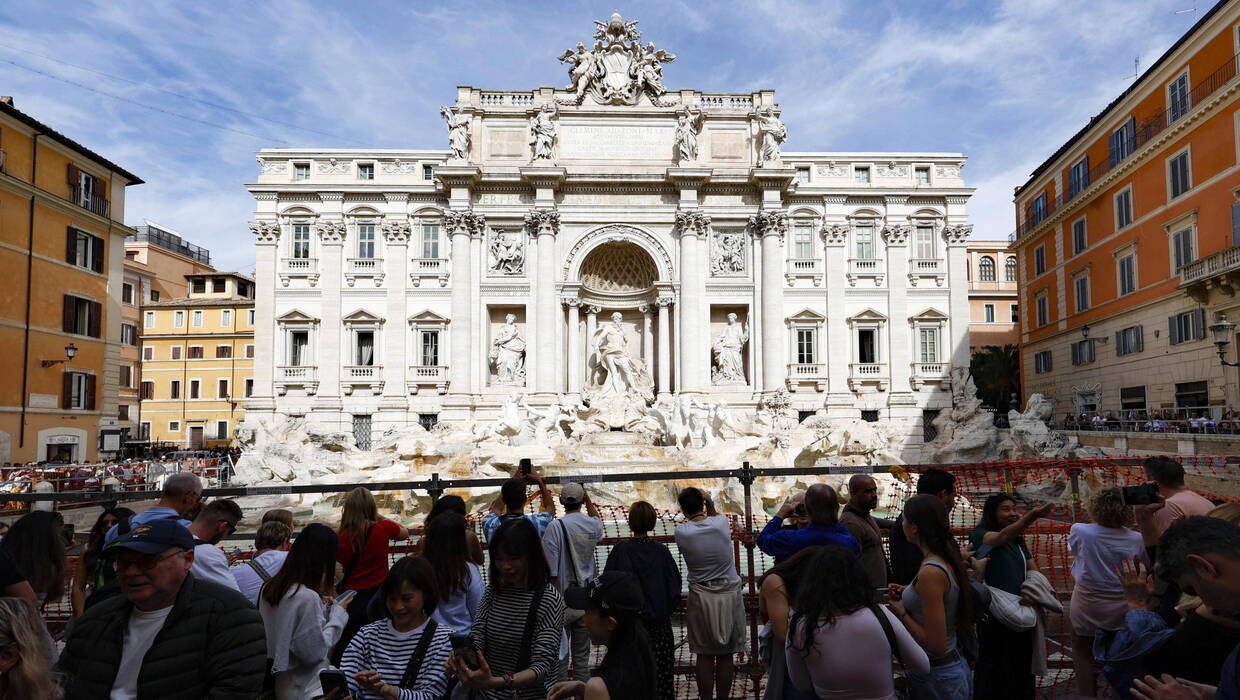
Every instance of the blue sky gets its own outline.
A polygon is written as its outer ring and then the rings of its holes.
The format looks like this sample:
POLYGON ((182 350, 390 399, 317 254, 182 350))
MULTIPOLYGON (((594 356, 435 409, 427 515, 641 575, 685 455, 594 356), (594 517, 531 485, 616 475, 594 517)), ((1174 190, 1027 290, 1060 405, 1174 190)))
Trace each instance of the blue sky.
POLYGON ((0 4, 0 94, 11 95, 22 109, 140 175, 148 183, 128 190, 126 222, 159 221, 211 250, 218 268, 251 271, 253 242, 247 226, 254 203, 242 186, 257 175, 253 153, 261 147, 324 147, 443 148, 447 142, 437 107, 453 102, 457 84, 508 90, 566 83, 566 73, 554 56, 590 36, 593 21, 616 11, 640 22, 643 38, 679 56, 665 71, 667 86, 726 92, 774 88, 791 134, 785 150, 914 150, 963 152, 970 158, 964 177, 978 190, 970 204, 975 238, 1002 239, 1013 229, 1011 193, 1040 162, 1132 82, 1135 57, 1144 69, 1210 7, 1209 0, 965 0, 683 2, 321 2, 212 0, 205 2, 7 0, 0 4))

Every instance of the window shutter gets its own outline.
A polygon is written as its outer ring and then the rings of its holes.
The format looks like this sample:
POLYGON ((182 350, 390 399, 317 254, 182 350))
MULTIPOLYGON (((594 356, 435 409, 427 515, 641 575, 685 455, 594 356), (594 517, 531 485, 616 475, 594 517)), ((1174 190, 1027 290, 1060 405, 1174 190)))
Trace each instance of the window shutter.
POLYGON ((101 325, 102 307, 100 303, 94 302, 87 302, 90 304, 88 316, 88 330, 87 334, 92 337, 101 338, 101 325))
POLYGON ((108 193, 106 189, 107 182, 102 178, 92 176, 93 183, 93 196, 102 200, 106 203, 108 200, 108 193))
POLYGON ((1233 204, 1230 209, 1231 213, 1232 241, 1232 245, 1236 246, 1240 246, 1240 204, 1233 204))
POLYGON ((96 237, 92 237, 92 247, 91 245, 92 255, 91 266, 94 272, 101 273, 104 271, 104 258, 105 254, 104 247, 104 239, 96 237))
POLYGON ((1178 334, 1178 326, 1176 320, 1176 316, 1174 315, 1168 317, 1169 327, 1169 343, 1173 345, 1178 344, 1180 341, 1178 334))
POLYGON ((95 410, 96 382, 96 375, 86 375, 84 406, 85 410, 95 410))
POLYGON ((72 264, 76 264, 76 230, 72 227, 67 227, 66 248, 66 262, 72 264))
POLYGON ((1136 328, 1136 337, 1133 352, 1143 352, 1143 326, 1139 324, 1136 328))
POLYGON ((1048 372, 1052 370, 1052 355, 1050 351, 1047 351, 1045 357, 1045 368, 1048 372))
POLYGON ((1206 337, 1205 309, 1200 308, 1193 311, 1193 339, 1202 339, 1206 337))
POLYGON ((1071 361, 1073 365, 1080 365, 1080 358, 1079 347, 1077 343, 1073 343, 1070 347, 1071 351, 1071 361))
POLYGON ((1123 331, 1119 331, 1115 333, 1115 344, 1116 350, 1119 355, 1127 354, 1128 350, 1123 344, 1123 331))
POLYGON ((1088 362, 1093 363, 1096 359, 1096 341, 1090 340, 1087 345, 1088 351, 1088 362))
POLYGON ((69 295, 63 295, 63 302, 62 331, 66 333, 76 333, 75 322, 76 318, 76 298, 69 295))
POLYGON ((72 187, 77 187, 80 183, 80 169, 76 166, 72 164, 68 164, 67 177, 68 184, 72 187))
POLYGON ((65 371, 62 375, 62 386, 61 409, 68 409, 72 407, 72 394, 73 374, 65 371))

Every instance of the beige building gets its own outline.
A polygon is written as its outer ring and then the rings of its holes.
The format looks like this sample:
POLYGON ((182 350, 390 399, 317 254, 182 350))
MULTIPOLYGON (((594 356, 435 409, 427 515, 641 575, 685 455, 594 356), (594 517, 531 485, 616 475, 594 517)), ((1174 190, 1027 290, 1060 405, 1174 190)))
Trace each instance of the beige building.
POLYGON ((986 241, 974 240, 969 242, 967 251, 969 275, 968 291, 970 310, 969 337, 970 353, 978 351, 987 346, 1019 345, 1019 311, 1017 293, 1017 259, 1004 241, 986 241))

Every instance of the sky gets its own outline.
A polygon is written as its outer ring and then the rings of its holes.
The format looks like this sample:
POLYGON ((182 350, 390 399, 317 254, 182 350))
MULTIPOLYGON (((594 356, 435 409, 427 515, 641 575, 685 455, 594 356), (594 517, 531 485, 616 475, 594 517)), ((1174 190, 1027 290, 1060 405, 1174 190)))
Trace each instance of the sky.
POLYGON ((664 70, 667 87, 731 93, 774 88, 789 134, 786 151, 948 151, 966 154, 965 182, 978 189, 968 205, 976 239, 1003 239, 1013 230, 1012 192, 1045 159, 1134 80, 1134 60, 1142 72, 1210 8, 1210 0, 827 0, 749 0, 732 4, 670 0, 627 2, 371 2, 213 0, 206 2, 5 0, 0 6, 0 94, 13 96, 17 107, 140 176, 146 184, 127 189, 126 224, 155 220, 211 251, 217 269, 251 272, 253 200, 243 186, 257 177, 256 150, 266 147, 446 148, 446 133, 438 108, 454 101, 457 84, 500 90, 566 85, 567 73, 555 56, 591 36, 593 22, 616 11, 640 22, 643 39, 678 55, 664 70))

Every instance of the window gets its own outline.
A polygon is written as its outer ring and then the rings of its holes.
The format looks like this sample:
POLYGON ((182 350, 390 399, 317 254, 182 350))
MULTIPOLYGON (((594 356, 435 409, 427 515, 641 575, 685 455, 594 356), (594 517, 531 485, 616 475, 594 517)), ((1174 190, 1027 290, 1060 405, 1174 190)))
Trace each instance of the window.
POLYGON ((936 258, 934 240, 934 226, 930 225, 918 225, 915 230, 915 237, 914 241, 915 249, 914 253, 916 259, 927 260, 932 260, 936 258))
POLYGON ((363 180, 374 180, 374 163, 359 163, 357 167, 358 179, 363 180))
POLYGON ((126 365, 119 365, 119 386, 123 388, 131 388, 133 379, 133 370, 132 366, 126 365))
POLYGON ((150 400, 154 398, 154 381, 142 381, 140 387, 140 400, 150 400))
POLYGON ((1071 344, 1071 361, 1074 366, 1093 363, 1096 359, 1095 350, 1095 341, 1091 339, 1076 341, 1071 344))
POLYGON ((185 312, 179 310, 174 312, 174 328, 183 328, 185 323, 185 312))
POLYGON ((180 432, 180 421, 168 421, 168 431, 175 434, 180 432))
POLYGON ((355 442, 358 449, 366 450, 370 449, 371 443, 372 423, 372 419, 371 415, 353 415, 352 419, 355 442))
POLYGON ((1169 121, 1174 122, 1187 113, 1190 106, 1189 79, 1187 71, 1172 81, 1167 87, 1167 97, 1169 117, 1169 121))
POLYGON ((979 262, 979 280, 991 282, 995 281, 995 262, 993 258, 989 256, 983 256, 979 262))
POLYGON ((226 329, 231 329, 233 322, 233 312, 229 309, 223 309, 220 313, 220 322, 222 327, 226 329))
POLYGON ((935 363, 939 361, 938 344, 939 328, 921 328, 919 331, 919 355, 921 363, 935 363))
POLYGON ((244 282, 239 281, 236 283, 237 289, 237 295, 243 297, 247 298, 251 296, 250 289, 249 285, 244 282))
POLYGON ((290 333, 289 366, 302 366, 309 362, 309 346, 308 342, 309 336, 309 331, 293 331, 290 333))
POLYGON ((1036 322, 1038 327, 1044 326, 1049 323, 1048 304, 1048 296, 1044 293, 1035 298, 1036 322))
POLYGON ((224 293, 226 290, 226 278, 213 278, 212 283, 212 293, 224 293))
POLYGON ((63 298, 63 311, 62 332, 93 337, 97 338, 101 337, 101 327, 102 307, 99 303, 66 294, 63 298))
POLYGON ((204 359, 204 350, 202 346, 189 346, 188 349, 187 359, 204 359))
POLYGON ((984 322, 991 323, 995 322, 995 305, 992 303, 984 304, 984 322))
POLYGON ((189 392, 188 399, 199 399, 201 391, 201 381, 197 379, 191 379, 189 382, 189 392))
POLYGON ((255 309, 247 309, 247 323, 250 327, 255 325, 255 309))
POLYGON ((361 366, 374 366, 374 347, 375 335, 373 331, 364 331, 358 330, 356 334, 355 364, 361 366))
POLYGON ((1174 199, 1188 191, 1191 187, 1191 180, 1189 152, 1185 151, 1172 157, 1168 162, 1170 198, 1174 199))
POLYGON ((357 226, 358 233, 357 250, 357 257, 363 259, 373 259, 375 256, 375 224, 361 224, 357 226))
POLYGON ((196 294, 202 294, 206 292, 206 278, 194 278, 192 281, 192 292, 196 294))
POLYGON ((217 345, 215 351, 215 357, 226 359, 232 357, 232 347, 229 345, 217 345))
POLYGON ((122 283, 122 302, 126 304, 133 305, 135 296, 134 293, 134 286, 129 283, 122 283))
POLYGON ((796 331, 796 360, 797 364, 814 364, 816 361, 816 329, 812 328, 798 328, 796 331))
POLYGON ((255 357, 254 344, 245 344, 245 357, 251 359, 255 357))
POLYGON ((179 399, 181 396, 181 380, 170 380, 169 389, 169 399, 179 399))
POLYGON ((192 326, 195 328, 200 328, 203 326, 204 314, 203 310, 194 310, 192 313, 192 326))
POLYGON ((1176 406, 1181 408, 1204 407, 1209 405, 1208 384, 1205 380, 1192 382, 1176 383, 1175 388, 1175 398, 1176 406))
POLYGON ((310 179, 310 163, 300 162, 302 163, 294 163, 293 166, 294 180, 306 180, 310 179))
POLYGON ((122 323, 121 328, 121 342, 126 345, 135 346, 138 344, 137 339, 137 328, 134 324, 122 323))
POLYGON ((915 180, 915 184, 920 185, 930 185, 930 167, 916 167, 914 170, 915 180))
POLYGON ((855 229, 855 257, 858 259, 874 259, 874 226, 872 223, 858 224, 855 229))
POLYGON ((1038 352, 1034 354, 1035 373, 1045 373, 1052 371, 1052 356, 1050 350, 1038 352))
POLYGON ((1121 229, 1131 224, 1133 219, 1132 189, 1129 187, 1115 195, 1114 199, 1115 205, 1115 210, 1116 228, 1121 229))
POLYGON ((1040 275, 1046 272, 1046 254, 1045 244, 1042 244, 1034 249, 1034 263, 1035 275, 1040 275))
POLYGON ((144 328, 149 329, 155 328, 156 323, 156 312, 152 311, 147 311, 144 315, 144 328))
POLYGON ((253 394, 254 379, 244 379, 244 396, 247 398, 251 397, 253 394))
POLYGON ((869 167, 854 167, 854 181, 859 184, 868 184, 871 182, 870 169, 869 167))
POLYGON ((227 440, 229 437, 229 426, 228 421, 217 421, 216 426, 216 438, 220 440, 227 440))
POLYGON ((421 331, 421 357, 423 366, 439 366, 440 347, 439 342, 439 331, 435 330, 421 331))
POLYGON ((860 411, 861 415, 861 419, 865 422, 877 422, 879 419, 879 410, 869 410, 863 409, 860 411))
POLYGON ((310 225, 303 223, 293 224, 292 258, 305 259, 310 257, 310 225))
POLYGON ((65 372, 63 383, 62 408, 77 410, 94 410, 95 405, 96 376, 78 372, 65 372))
POLYGON ((160 292, 156 290, 150 290, 150 302, 156 302, 160 300, 160 292))
POLYGON ((1010 304, 1011 316, 1011 323, 1019 323, 1019 308, 1018 304, 1010 304))
POLYGON ((1118 357, 1143 351, 1143 326, 1137 325, 1120 330, 1116 334, 1116 353, 1118 357))
POLYGON ((154 347, 150 346, 145 346, 142 350, 142 356, 144 361, 152 361, 154 358, 154 347))
POLYGON ((1109 158, 1111 167, 1115 165, 1132 153, 1135 148, 1135 119, 1130 117, 1120 128, 1113 132, 1109 138, 1109 158))
POLYGON ((1175 273, 1179 268, 1192 262, 1195 260, 1193 233, 1193 229, 1190 227, 1175 232, 1172 236, 1172 256, 1173 267, 1172 272, 1175 273))
POLYGON ((183 351, 182 346, 172 346, 170 349, 170 359, 174 360, 178 360, 182 358, 183 351))
POLYGON ((104 273, 104 262, 105 248, 103 239, 71 227, 67 231, 67 242, 66 261, 72 265, 99 273, 104 273))
POLYGON ((1047 197, 1046 193, 1042 193, 1032 201, 1030 211, 1030 225, 1036 226, 1047 218, 1047 197))
POLYGON ((1075 305, 1077 313, 1087 310, 1090 306, 1090 278, 1088 274, 1083 274, 1074 279, 1075 305))
POLYGON ((223 399, 230 398, 230 388, 228 379, 219 379, 217 383, 217 397, 223 399))
POLYGON ((1087 236, 1086 219, 1082 218, 1072 222, 1072 245, 1073 255, 1079 254, 1085 250, 1087 246, 1087 236))
POLYGON ((422 257, 428 259, 435 259, 439 258, 439 224, 424 224, 422 227, 422 257))
POLYGON ((1008 282, 1017 282, 1017 260, 1014 256, 1010 256, 1006 259, 1005 268, 1005 280, 1008 282))
POLYGON ((1175 345, 1182 343, 1205 338, 1206 334, 1205 319, 1205 309, 1196 309, 1169 316, 1169 338, 1170 344, 1175 345))
POLYGON ((1119 293, 1121 296, 1133 293, 1137 289, 1136 281, 1135 254, 1129 254, 1120 258, 1117 262, 1117 269, 1119 293))
POLYGON ((140 439, 145 440, 149 440, 151 435, 151 422, 145 421, 139 424, 140 439))
POLYGON ((426 430, 430 430, 436 426, 438 422, 438 414, 434 413, 418 413, 418 422, 421 427, 426 430))
POLYGON ((859 329, 857 337, 858 363, 878 363, 877 331, 875 329, 859 329))
POLYGON ((1135 387, 1122 387, 1120 390, 1120 402, 1122 410, 1142 410, 1146 408, 1146 386, 1137 386, 1135 387))
POLYGON ((1070 198, 1075 196, 1089 186, 1089 164, 1088 157, 1084 157, 1069 169, 1069 183, 1068 194, 1070 198))
POLYGON ((429 164, 424 164, 422 167, 422 176, 424 180, 428 181, 432 181, 434 178, 434 166, 429 164))
POLYGON ((800 183, 809 183, 811 174, 809 166, 798 166, 796 169, 796 181, 800 183))
POLYGON ((808 260, 813 259, 814 255, 813 246, 813 234, 811 224, 807 223, 797 223, 794 229, 794 258, 800 260, 808 260))

